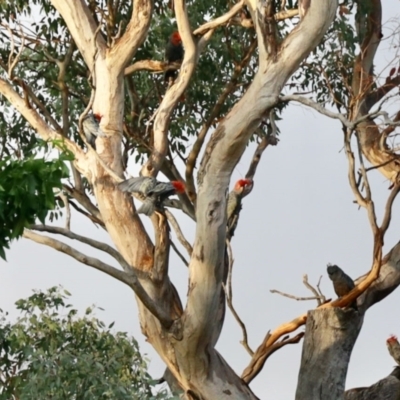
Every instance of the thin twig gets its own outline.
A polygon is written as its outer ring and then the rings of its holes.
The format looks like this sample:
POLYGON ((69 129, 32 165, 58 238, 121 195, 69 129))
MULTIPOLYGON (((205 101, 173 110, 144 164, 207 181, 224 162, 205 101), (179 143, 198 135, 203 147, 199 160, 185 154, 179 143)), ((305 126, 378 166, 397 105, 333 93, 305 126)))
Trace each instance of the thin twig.
POLYGON ((179 241, 182 245, 187 251, 189 256, 193 255, 192 254, 193 249, 189 242, 188 242, 184 236, 182 231, 176 219, 173 214, 169 211, 165 209, 165 214, 167 218, 174 230, 176 234, 179 241))
MULTIPOLYGON (((320 290, 319 291, 312 286, 308 281, 308 276, 309 275, 305 274, 303 276, 303 283, 317 298, 318 305, 320 305, 326 302, 326 297, 322 294, 320 290)), ((319 290, 319 286, 322 276, 321 276, 318 282, 317 287, 319 290)))
POLYGON ((71 200, 69 200, 70 205, 77 211, 89 219, 95 224, 97 224, 106 230, 104 222, 100 219, 88 212, 87 212, 80 207, 71 200))
POLYGON ((323 299, 324 297, 324 301, 325 303, 326 299, 322 292, 320 288, 320 284, 322 279, 322 275, 321 275, 316 286, 319 294, 323 299))
POLYGON ((102 217, 100 212, 98 208, 92 203, 90 199, 86 194, 86 193, 66 184, 63 184, 63 188, 68 194, 70 196, 77 200, 79 203, 81 205, 102 224, 104 224, 102 220, 102 217))
POLYGON ((228 269, 227 284, 226 286, 223 282, 222 285, 226 295, 227 304, 232 313, 242 330, 243 338, 240 342, 252 357, 254 353, 250 347, 248 343, 248 339, 247 330, 245 325, 239 316, 235 309, 233 305, 232 282, 232 270, 234 261, 233 256, 232 249, 229 241, 227 239, 226 243, 227 247, 229 264, 228 269))
POLYGON ((170 243, 172 247, 175 252, 185 265, 187 268, 189 265, 189 263, 188 262, 172 240, 173 239, 170 239, 170 243))
POLYGON ((273 289, 269 291, 274 294, 279 294, 285 297, 286 297, 299 301, 318 300, 320 300, 320 296, 319 295, 310 297, 301 297, 293 295, 286 293, 273 289))

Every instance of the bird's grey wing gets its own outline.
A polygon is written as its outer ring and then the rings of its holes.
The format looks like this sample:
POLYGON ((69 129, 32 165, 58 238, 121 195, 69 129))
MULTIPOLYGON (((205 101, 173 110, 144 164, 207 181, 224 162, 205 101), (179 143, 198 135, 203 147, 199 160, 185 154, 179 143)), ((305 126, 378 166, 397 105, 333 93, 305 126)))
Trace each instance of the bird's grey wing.
POLYGON ((131 178, 122 182, 118 184, 119 189, 124 192, 142 193, 146 193, 146 189, 148 185, 144 184, 146 183, 144 182, 150 178, 140 176, 142 177, 139 177, 131 178))
POLYGON ((175 190, 174 186, 169 182, 157 182, 157 183, 151 190, 151 194, 155 196, 166 193, 171 192, 173 193, 175 190))

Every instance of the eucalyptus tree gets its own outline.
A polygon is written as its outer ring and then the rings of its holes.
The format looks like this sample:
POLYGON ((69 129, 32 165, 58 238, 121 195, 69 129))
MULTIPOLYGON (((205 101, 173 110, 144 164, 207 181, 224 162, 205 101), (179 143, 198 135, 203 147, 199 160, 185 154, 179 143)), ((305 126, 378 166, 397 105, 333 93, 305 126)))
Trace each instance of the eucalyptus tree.
POLYGON ((12 239, 21 236, 62 252, 125 283, 135 291, 143 333, 165 363, 167 380, 189 399, 256 399, 248 384, 259 374, 269 355, 286 344, 301 341, 303 333, 289 335, 305 323, 304 347, 296 398, 342 399, 350 354, 368 308, 388 295, 400 282, 398 245, 384 258, 382 254, 383 240, 391 219, 391 208, 398 191, 396 153, 386 142, 397 126, 397 121, 378 107, 398 84, 398 69, 393 70, 382 84, 373 68, 374 56, 381 37, 381 1, 274 1, 241 0, 236 3, 204 1, 111 1, 16 0, 3 5, 1 12, 2 53, 0 87, 2 103, 2 175, 7 189, 0 192, 0 202, 8 211, 0 214, 5 231, 1 235, 3 254, 12 239), (300 316, 268 333, 239 377, 215 349, 224 321, 226 303, 232 307, 228 278, 232 262, 226 216, 227 190, 232 173, 251 140, 258 144, 245 178, 254 183, 259 160, 268 146, 277 144, 278 120, 292 101, 300 102, 342 122, 349 165, 349 181, 358 204, 366 208, 374 236, 372 268, 347 295, 300 316), (153 232, 146 231, 130 196, 117 188, 132 162, 141 166, 141 176, 156 177, 161 173, 170 180, 184 181, 187 190, 151 216, 153 232), (170 238, 170 225, 188 254, 188 292, 184 307, 169 276, 169 252, 176 248, 170 238), (364 158, 391 180, 393 184, 381 225, 377 221, 364 158), (69 230, 72 208, 106 230, 115 248, 69 230), (111 255, 122 268, 115 268, 56 239, 54 234, 74 239, 111 255), (163 62, 165 44, 173 31, 178 31, 184 47, 183 62, 163 62), (100 120, 101 135, 96 138, 95 147, 86 141, 81 124, 90 111, 100 120), (178 208, 197 225, 193 245, 184 238, 172 210, 178 208), (66 227, 46 224, 46 216, 54 221, 64 207, 66 227), (176 79, 165 82, 163 72, 180 69, 176 79), (37 199, 28 206, 21 201, 27 193, 37 199), (59 173, 44 180, 43 167, 59 173), (358 310, 341 310, 357 299, 358 310), (383 126, 374 122, 383 115, 383 126))

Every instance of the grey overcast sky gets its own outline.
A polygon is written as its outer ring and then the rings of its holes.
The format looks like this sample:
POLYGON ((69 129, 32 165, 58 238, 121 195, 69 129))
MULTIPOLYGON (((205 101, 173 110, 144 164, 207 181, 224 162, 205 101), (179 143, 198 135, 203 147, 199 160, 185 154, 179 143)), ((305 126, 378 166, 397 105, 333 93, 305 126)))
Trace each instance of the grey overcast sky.
MULTIPOLYGON (((279 145, 266 149, 255 179, 255 187, 251 195, 245 198, 238 229, 233 239, 234 264, 233 283, 235 307, 248 328, 250 346, 254 349, 260 344, 266 332, 314 307, 315 302, 297 302, 269 292, 271 288, 301 296, 310 295, 302 283, 303 274, 308 274, 311 283, 316 283, 322 274, 322 290, 327 297, 335 297, 332 286, 326 275, 326 263, 337 263, 354 279, 370 269, 372 256, 372 236, 365 211, 356 207, 347 179, 347 161, 342 150, 343 144, 341 127, 338 123, 294 103, 285 111, 283 121, 279 121, 281 132, 279 145)), ((155 378, 162 375, 164 367, 159 357, 145 341, 140 331, 137 308, 132 291, 121 283, 48 248, 26 240, 14 242, 7 255, 8 263, 0 260, 0 308, 10 311, 12 318, 16 315, 14 303, 17 299, 29 296, 33 289, 45 289, 60 284, 72 293, 72 303, 82 311, 92 303, 102 307, 106 310, 98 312, 98 316, 108 323, 115 321, 115 329, 129 332, 138 339, 142 351, 151 358, 150 372, 155 378)), ((368 311, 363 328, 353 352, 348 373, 347 388, 370 385, 390 373, 394 364, 386 349, 385 342, 389 334, 400 334, 400 291, 398 290, 368 311)), ((271 356, 262 372, 251 384, 252 389, 262 399, 284 400, 294 398, 302 347, 301 343, 285 347, 271 356)), ((227 317, 217 348, 239 375, 251 360, 240 343, 241 333, 239 327, 227 309, 227 317)), ((173 253, 170 265, 171 277, 184 302, 187 290, 187 270, 173 253)), ((378 216, 381 216, 389 185, 383 176, 376 172, 370 174, 378 216)), ((110 243, 106 234, 75 214, 71 230, 110 243)), ((392 224, 385 240, 385 255, 400 238, 399 199, 394 207, 392 224)), ((231 184, 246 173, 254 147, 250 146, 235 171, 231 184)), ((398 16, 400 9, 398 0, 383 1, 384 21, 398 16)), ((191 242, 194 236, 194 224, 181 213, 177 212, 183 230, 191 242)), ((383 43, 379 61, 383 65, 392 58, 385 52, 390 46, 389 41, 383 43)), ((88 249, 84 246, 70 242, 83 251, 88 249)), ((90 255, 101 256, 90 249, 90 255)), ((134 174, 135 169, 131 168, 128 173, 134 174)))

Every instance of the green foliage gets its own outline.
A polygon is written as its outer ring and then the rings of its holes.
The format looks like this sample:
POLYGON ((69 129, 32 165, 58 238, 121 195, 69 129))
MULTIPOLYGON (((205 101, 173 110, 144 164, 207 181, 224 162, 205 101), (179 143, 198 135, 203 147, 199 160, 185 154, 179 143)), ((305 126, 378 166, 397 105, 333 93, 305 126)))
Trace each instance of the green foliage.
MULTIPOLYGON (((71 160, 71 155, 67 153, 62 153, 58 159, 51 161, 46 161, 43 159, 35 159, 30 157, 23 160, 17 160, 7 157, 0 161, 0 256, 5 260, 5 249, 9 247, 9 242, 21 236, 25 227, 34 223, 36 219, 44 223, 47 215, 50 210, 54 210, 59 206, 54 189, 62 189, 61 179, 69 177, 69 171, 64 160, 71 160)), ((57 213, 53 214, 57 217, 57 213)))
POLYGON ((288 85, 289 88, 294 88, 298 91, 305 92, 312 95, 318 103, 334 105, 339 111, 344 111, 351 95, 351 82, 353 74, 353 66, 355 60, 358 40, 357 35, 352 25, 351 19, 355 17, 342 12, 335 20, 327 32, 324 38, 311 55, 303 62, 301 66, 296 72, 288 85))
MULTIPOLYGON (((170 126, 171 152, 185 156, 189 138, 195 136, 208 117, 229 82, 233 89, 218 108, 213 119, 214 125, 242 95, 256 70, 257 61, 254 49, 250 60, 238 74, 233 73, 247 54, 255 36, 253 31, 236 26, 229 26, 216 31, 200 58, 194 79, 175 111, 170 126)), ((66 121, 59 122, 62 111, 62 92, 59 80, 59 68, 55 62, 65 58, 69 48, 74 45, 63 21, 47 1, 14 0, 6 4, 0 11, 0 19, 12 25, 14 16, 34 17, 35 22, 28 26, 22 26, 26 32, 26 42, 22 57, 14 71, 14 75, 24 80, 30 87, 55 120, 62 126, 66 121)), ((146 137, 146 126, 157 108, 167 88, 163 75, 146 72, 139 72, 127 78, 127 91, 125 112, 126 132, 126 153, 139 155, 138 160, 148 153, 152 137, 146 137)), ((91 88, 88 82, 89 73, 79 52, 75 49, 70 63, 66 69, 63 84, 68 88, 68 136, 82 145, 77 130, 77 120, 89 100, 91 88)), ((170 8, 170 0, 155 2, 155 9, 147 39, 135 56, 134 61, 146 59, 163 60, 166 42, 176 27, 173 13, 170 8)), ((124 32, 130 17, 132 1, 121 0, 116 10, 110 8, 114 1, 89 1, 89 7, 95 19, 102 27, 100 33, 109 44, 119 25, 124 32)), ((22 152, 35 147, 35 137, 30 127, 9 104, 0 98, 0 106, 6 110, 6 121, 0 120, 0 132, 8 129, 7 137, 20 141, 22 152), (26 132, 25 138, 20 138, 21 130, 26 132)), ((189 14, 193 29, 227 11, 231 5, 225 2, 188 2, 189 14)), ((0 37, 6 45, 0 49, 0 58, 6 60, 11 56, 10 33, 0 27, 0 37)), ((14 38, 14 58, 21 45, 16 28, 14 38)), ((23 92, 17 80, 14 84, 15 91, 23 92)))
POLYGON ((92 400, 119 399, 149 399, 165 399, 169 397, 165 391, 153 395, 154 383, 147 371, 146 361, 140 353, 136 340, 122 332, 112 332, 113 323, 108 326, 94 316, 94 307, 88 307, 84 317, 78 317, 77 312, 67 301, 70 294, 60 288, 54 287, 45 292, 38 291, 28 298, 15 302, 21 315, 14 324, 6 320, 7 313, 0 312, 0 400, 15 398, 23 400, 72 399, 92 400))

